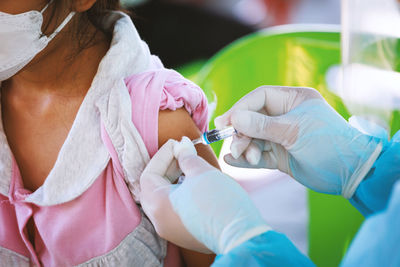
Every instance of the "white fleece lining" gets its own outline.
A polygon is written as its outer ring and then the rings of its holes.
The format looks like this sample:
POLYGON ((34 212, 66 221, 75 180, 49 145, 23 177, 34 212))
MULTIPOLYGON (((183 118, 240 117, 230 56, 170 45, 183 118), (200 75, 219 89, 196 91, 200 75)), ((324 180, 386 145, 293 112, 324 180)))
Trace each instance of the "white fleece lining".
MULTIPOLYGON (((149 157, 142 139, 131 121, 131 114, 132 110, 127 89, 124 80, 127 76, 148 70, 151 58, 150 52, 147 46, 140 38, 130 18, 125 14, 118 12, 111 12, 104 23, 105 27, 114 28, 114 35, 109 50, 100 63, 97 73, 88 92, 81 105, 71 129, 60 151, 55 164, 42 186, 41 186, 25 200, 41 206, 46 206, 64 203, 73 199, 85 192, 101 173, 109 162, 110 156, 101 138, 101 121, 103 121, 105 128, 110 136, 118 154, 129 149, 130 153, 124 153, 121 162, 123 167, 126 162, 124 154, 134 154, 134 160, 129 168, 136 168, 127 175, 132 184, 137 180, 149 157)), ((0 193, 7 196, 9 190, 11 178, 11 163, 12 155, 7 143, 3 128, 1 126, 0 141, 0 193)))
POLYGON ((10 189, 12 170, 12 154, 9 146, 7 140, 3 127, 2 116, 1 107, 0 109, 0 194, 5 195, 3 196, 8 196, 9 191, 10 189))

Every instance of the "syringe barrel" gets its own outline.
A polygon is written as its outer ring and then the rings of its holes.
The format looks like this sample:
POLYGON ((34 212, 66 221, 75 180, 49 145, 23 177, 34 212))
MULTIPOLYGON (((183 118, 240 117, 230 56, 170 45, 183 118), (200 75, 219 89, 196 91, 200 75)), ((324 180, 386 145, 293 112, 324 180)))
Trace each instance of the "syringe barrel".
POLYGON ((221 130, 214 129, 210 131, 203 133, 203 137, 206 143, 209 144, 213 143, 220 140, 225 139, 231 136, 236 133, 236 131, 233 127, 229 127, 221 130))

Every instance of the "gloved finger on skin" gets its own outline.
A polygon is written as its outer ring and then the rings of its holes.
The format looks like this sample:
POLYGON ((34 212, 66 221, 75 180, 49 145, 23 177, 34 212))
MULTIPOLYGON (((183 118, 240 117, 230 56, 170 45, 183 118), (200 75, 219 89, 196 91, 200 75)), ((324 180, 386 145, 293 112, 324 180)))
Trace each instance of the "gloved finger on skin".
POLYGON ((263 141, 259 139, 253 139, 246 150, 244 154, 247 161, 252 165, 258 165, 261 158, 264 146, 264 141, 263 141))
POLYGON ((183 157, 193 155, 197 155, 197 151, 191 140, 188 137, 184 136, 183 136, 180 142, 178 142, 174 143, 173 153, 175 158, 178 159, 181 157, 183 157))
POLYGON ((238 158, 247 148, 251 142, 252 139, 251 138, 244 135, 241 135, 239 132, 238 134, 232 136, 232 142, 230 147, 231 153, 234 158, 238 158))
POLYGON ((175 144, 174 152, 179 164, 180 168, 186 177, 196 176, 210 170, 214 170, 216 169, 202 158, 198 156, 193 144, 187 137, 183 138, 181 142, 175 144))

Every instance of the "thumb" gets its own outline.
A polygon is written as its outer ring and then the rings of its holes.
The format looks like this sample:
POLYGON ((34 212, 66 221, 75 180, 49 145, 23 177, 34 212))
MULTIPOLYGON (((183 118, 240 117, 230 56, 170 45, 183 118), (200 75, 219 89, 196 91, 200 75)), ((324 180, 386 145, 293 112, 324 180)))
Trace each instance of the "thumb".
POLYGON ((181 142, 175 144, 174 151, 175 157, 177 158, 180 168, 186 177, 191 177, 196 176, 210 170, 214 170, 216 169, 202 158, 198 156, 193 144, 187 137, 184 137, 181 142))
POLYGON ((285 114, 284 115, 271 117, 261 113, 252 111, 240 110, 242 111, 236 111, 231 115, 231 119, 232 125, 238 132, 249 137, 254 138, 270 141, 284 146, 290 143, 294 143, 297 137, 297 130, 296 121, 295 121, 285 114))

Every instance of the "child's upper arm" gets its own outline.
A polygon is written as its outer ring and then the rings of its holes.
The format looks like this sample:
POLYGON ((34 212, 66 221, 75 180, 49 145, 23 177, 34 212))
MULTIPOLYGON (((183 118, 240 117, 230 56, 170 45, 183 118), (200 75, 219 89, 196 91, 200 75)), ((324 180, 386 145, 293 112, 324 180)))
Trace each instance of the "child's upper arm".
MULTIPOLYGON (((160 111, 159 116, 159 126, 158 143, 160 148, 164 143, 170 139, 174 139, 180 141, 183 136, 186 136, 192 139, 198 138, 201 134, 200 130, 199 130, 194 122, 188 113, 183 107, 174 111, 166 110, 160 111)), ((200 144, 195 146, 199 156, 203 157, 207 161, 212 165, 219 168, 218 162, 216 157, 210 146, 200 144)))
MULTIPOLYGON (((174 111, 168 110, 160 111, 159 115, 158 142, 161 147, 167 140, 171 139, 180 140, 183 136, 187 136, 192 139, 199 137, 201 133, 187 111, 183 108, 174 111)), ((181 254, 187 266, 210 266, 214 260, 215 255, 208 255, 181 248, 180 249, 181 254)), ((198 154, 215 167, 219 168, 217 159, 210 146, 198 145, 196 147, 198 154)))

